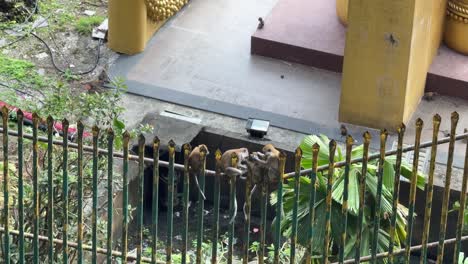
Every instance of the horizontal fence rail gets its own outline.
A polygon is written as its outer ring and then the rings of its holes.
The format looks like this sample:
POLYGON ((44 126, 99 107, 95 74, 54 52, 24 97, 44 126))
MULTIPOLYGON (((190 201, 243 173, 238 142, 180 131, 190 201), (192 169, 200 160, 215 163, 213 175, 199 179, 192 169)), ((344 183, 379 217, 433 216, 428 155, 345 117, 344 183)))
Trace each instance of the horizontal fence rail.
POLYGON ((365 262, 376 263, 384 259, 389 263, 408 263, 412 253, 420 252, 420 263, 426 263, 429 248, 437 248, 437 263, 445 263, 445 245, 454 244, 453 262, 457 264, 462 245, 468 238, 463 232, 468 173, 468 145, 466 151, 455 238, 446 238, 455 142, 468 138, 468 133, 456 135, 459 113, 452 113, 450 136, 438 139, 441 116, 435 115, 433 119, 433 139, 428 142, 420 142, 424 124, 422 120, 417 119, 414 146, 403 147, 405 125, 398 127, 398 142, 396 150, 386 151, 387 131, 381 130, 379 153, 371 154, 369 148, 371 140, 370 133, 364 133, 362 149, 355 153, 354 138, 346 137, 346 152, 342 154, 334 140, 317 141, 307 149, 296 148, 294 172, 285 173, 286 155, 269 144, 260 152, 248 153, 241 149, 215 152, 216 170, 206 169, 207 156, 211 154, 205 145, 191 147, 188 143, 182 146, 183 165, 175 163, 176 145, 172 140, 168 143, 168 161, 160 159, 160 142, 158 138, 153 139, 151 157, 145 157, 146 140, 141 134, 138 138, 138 155, 131 155, 129 150, 130 134, 117 135, 112 129, 102 130, 95 126, 92 130, 92 146, 84 146, 84 125, 79 121, 77 125, 77 143, 70 142, 67 132, 69 124, 67 120, 62 121, 64 128, 61 140, 54 140, 54 120, 50 117, 44 120, 34 113, 31 134, 24 133, 22 111, 17 110, 17 131, 10 130, 9 109, 2 108, 3 168, 2 176, 3 206, 0 225, 2 257, 4 262, 33 263, 103 262, 110 263, 117 259, 139 263, 206 263, 205 255, 210 254, 210 263, 234 263, 236 258, 247 264, 254 258, 260 263, 354 263, 365 262), (439 223, 431 223, 432 206, 437 146, 449 143, 442 208, 439 223), (426 190, 422 237, 420 245, 414 245, 414 231, 417 187, 426 190), (146 181, 145 164, 153 165, 149 235, 144 232, 144 212, 146 181), (229 184, 229 203, 226 241, 221 238, 220 208, 221 183, 229 184), (418 173, 419 150, 431 147, 429 175, 425 178, 418 173), (399 203, 401 174, 409 179, 410 191, 407 209, 399 203), (130 160, 138 163, 136 176, 137 190, 135 194, 129 191, 130 160), (260 221, 258 231, 252 232, 252 209, 260 208, 260 221), (206 175, 214 178, 213 197, 205 197, 206 175), (244 204, 237 205, 238 181, 245 181, 244 204), (163 224, 159 218, 160 195, 164 195, 167 218, 163 224), (176 183, 180 175, 181 184, 181 211, 176 213, 176 200, 179 195, 176 183), (438 241, 429 241, 430 226, 439 225, 438 241), (407 165, 402 163, 402 153, 413 151, 413 163, 407 165), (190 210, 190 190, 197 190, 196 210, 190 210), (122 159, 122 178, 116 176, 114 158, 122 159), (195 227, 194 254, 190 253, 189 229, 195 227), (268 200, 275 211, 273 223, 268 222, 268 200), (160 192, 163 179, 158 168, 166 168, 168 173, 164 177, 166 191, 160 192), (175 230, 175 214, 181 214, 182 230, 175 230), (206 214, 205 203, 207 199, 213 201, 212 214, 206 214), (117 137, 122 137, 122 153, 114 149, 117 137), (122 199, 115 200, 116 184, 121 185, 122 199), (181 232, 181 243, 175 243, 175 232, 181 232), (40 136, 39 126, 45 126, 45 136, 40 136), (121 229, 118 238, 114 236, 116 226, 121 229), (164 239, 160 237, 161 223, 164 227, 164 239), (252 201, 255 193, 259 198, 260 204, 252 201), (16 147, 15 155, 10 156, 11 147, 16 147), (206 250, 206 241, 210 241, 210 248, 206 250), (176 253, 181 255, 180 261, 175 259, 176 253), (259 236, 254 239, 251 235, 258 232, 259 236), (133 211, 131 201, 137 205, 133 211), (211 231, 206 233, 207 225, 211 231))
MULTIPOLYGON (((436 141, 436 145, 440 145, 449 143, 451 137, 444 137, 436 141)), ((455 135, 455 141, 460 141, 465 139, 468 137, 468 133, 464 133, 455 135)), ((420 149, 428 148, 433 146, 433 141, 428 141, 420 144, 420 149)), ((312 171, 312 169, 303 169, 299 171, 301 176, 308 176, 312 171)), ((403 153, 414 151, 414 145, 410 145, 402 148, 403 153)), ((124 159, 124 152, 116 152, 112 154, 114 158, 124 159)), ((166 167, 170 166, 168 161, 159 160, 159 167, 166 167)), ((392 156, 397 154, 397 150, 390 150, 385 152, 385 156, 392 156)), ((174 169, 183 171, 185 165, 174 163, 174 169)), ((78 149, 78 144, 71 142, 67 144, 68 148, 74 149, 78 149)), ((129 160, 138 161, 139 159, 138 155, 129 154, 128 156, 129 160)), ((206 176, 215 176, 217 171, 210 170, 205 171, 206 176)), ((295 172, 284 173, 284 179, 292 178, 295 174, 295 172)), ((363 158, 355 158, 350 161, 350 164, 359 163, 363 161, 363 158)), ((98 154, 107 155, 108 151, 101 148, 97 148, 98 154)), ((19 135, 18 131, 12 131, 8 130, 8 135, 16 137, 19 135)), ((328 165, 317 167, 317 172, 328 170, 328 165)), ((345 166, 347 162, 341 161, 343 162, 336 162, 335 167, 337 168, 345 166)), ((369 160, 379 159, 380 154, 373 154, 369 156, 369 160)), ((63 142, 58 140, 53 140, 53 145, 64 146, 63 142)), ((38 136, 38 142, 48 142, 48 138, 44 137, 38 136)), ((92 152, 93 148, 89 146, 83 146, 83 150, 86 152, 92 152)), ((30 134, 23 134, 23 138, 32 140, 33 136, 30 134)), ((143 161, 146 163, 153 163, 153 159, 145 157, 143 161)), ((4 133, 4 129, 0 126, 0 133, 4 133)), ((224 173, 220 174, 224 176, 224 173)))

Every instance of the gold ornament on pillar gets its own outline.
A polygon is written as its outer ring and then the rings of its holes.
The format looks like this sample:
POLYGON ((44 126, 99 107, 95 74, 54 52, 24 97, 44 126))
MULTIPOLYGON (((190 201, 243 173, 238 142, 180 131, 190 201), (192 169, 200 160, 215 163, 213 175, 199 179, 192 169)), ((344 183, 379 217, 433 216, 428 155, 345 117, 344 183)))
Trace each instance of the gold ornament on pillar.
POLYGON ((339 19, 341 23, 345 26, 347 26, 348 22, 348 8, 349 0, 336 0, 336 12, 339 19))
POLYGON ((179 11, 186 3, 187 5, 188 0, 145 0, 147 11, 147 15, 150 20, 154 22, 160 22, 165 20, 169 18, 179 11))
POLYGON ((468 0, 449 0, 447 8, 447 18, 445 26, 444 41, 448 47, 458 52, 468 55, 468 0))

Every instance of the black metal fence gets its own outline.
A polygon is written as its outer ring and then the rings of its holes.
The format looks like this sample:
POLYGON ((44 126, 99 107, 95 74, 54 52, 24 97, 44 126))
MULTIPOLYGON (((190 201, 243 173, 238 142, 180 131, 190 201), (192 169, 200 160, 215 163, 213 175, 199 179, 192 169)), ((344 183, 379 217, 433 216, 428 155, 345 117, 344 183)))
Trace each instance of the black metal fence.
MULTIPOLYGON (((282 242, 289 241, 290 249, 287 253, 290 263, 353 263, 364 262, 409 263, 411 252, 420 252, 421 263, 426 263, 428 248, 437 247, 437 263, 444 263, 444 246, 455 243, 453 262, 458 263, 461 244, 468 236, 463 236, 468 169, 468 154, 465 154, 465 167, 459 204, 456 237, 446 237, 446 227, 448 214, 455 142, 468 138, 468 133, 459 135, 455 133, 459 117, 456 112, 452 114, 450 136, 438 139, 441 116, 433 116, 433 141, 420 143, 424 121, 417 119, 415 145, 403 148, 404 125, 398 128, 398 144, 396 150, 386 151, 387 131, 380 133, 380 153, 369 154, 370 134, 366 132, 363 137, 364 144, 361 157, 353 157, 353 138, 347 136, 345 159, 337 162, 337 143, 331 139, 328 145, 328 164, 319 166, 320 145, 316 143, 307 152, 311 153, 311 169, 304 169, 301 164, 304 160, 303 150, 298 148, 295 153, 295 172, 285 173, 286 154, 268 155, 263 163, 252 157, 247 158, 245 179, 240 175, 228 172, 220 150, 215 151, 216 167, 214 171, 205 168, 208 151, 201 147, 199 159, 202 165, 198 178, 200 189, 204 191, 206 177, 214 177, 213 214, 205 217, 203 195, 199 193, 195 221, 189 219, 189 192, 191 181, 189 158, 192 148, 188 143, 183 146, 184 164, 175 164, 175 142, 168 142, 169 160, 160 160, 160 142, 158 138, 153 139, 151 158, 145 156, 145 138, 140 135, 138 139, 138 155, 131 155, 129 149, 130 133, 122 134, 123 152, 114 152, 114 132, 110 129, 106 131, 107 149, 99 148, 101 132, 97 127, 92 127, 92 146, 84 145, 84 124, 77 123, 76 143, 69 141, 69 122, 64 119, 61 137, 56 139, 55 121, 50 117, 45 121, 34 113, 31 134, 24 133, 23 112, 17 111, 17 130, 9 131, 9 109, 2 108, 3 126, 0 130, 3 136, 3 207, 1 221, 3 263, 17 262, 22 263, 58 262, 97 263, 103 254, 107 263, 134 261, 138 263, 188 263, 189 221, 197 226, 195 262, 203 263, 202 248, 204 241, 211 241, 211 263, 219 263, 221 258, 218 245, 220 237, 220 184, 225 181, 229 182, 229 213, 232 218, 236 213, 236 181, 245 180, 245 197, 243 225, 243 233, 235 230, 235 220, 229 223, 226 255, 221 257, 228 263, 232 263, 236 253, 234 249, 235 237, 243 236, 243 245, 237 256, 245 263, 251 260, 251 244, 258 243, 256 258, 260 264, 266 262, 281 263, 282 242), (423 148, 431 148, 430 167, 423 186, 426 192, 424 220, 421 245, 412 245, 418 174, 419 151, 423 148), (437 147, 449 143, 444 195, 439 223, 430 223, 433 195, 437 147), (183 222, 181 260, 174 261, 173 235, 175 183, 176 171, 183 171, 182 216, 183 222), (138 162, 138 201, 136 211, 136 255, 128 253, 130 216, 129 205, 129 164, 131 160, 138 162), (159 167, 168 168, 167 187, 167 210, 165 259, 158 259, 158 232, 160 228, 158 212, 160 182, 159 167), (402 171, 402 154, 410 151, 414 152, 410 181, 409 202, 404 221, 405 231, 398 227, 399 215, 400 175, 402 171), (154 166, 150 241, 149 245, 143 243, 143 199, 145 163, 154 166), (114 243, 113 230, 115 209, 113 187, 118 179, 123 196, 119 212, 122 216, 120 243, 114 243), (259 240, 251 241, 251 210, 253 206, 260 206, 259 240), (395 175, 389 192, 383 188, 385 161, 391 157, 395 161, 392 166, 395 175), (100 214, 98 204, 99 199, 106 199, 105 242, 98 236, 100 214), (106 158, 106 197, 99 197, 99 161, 106 158), (114 179, 114 159, 123 159, 122 178, 114 179), (269 226, 267 211, 269 197, 276 210, 273 226, 269 226), (429 241, 430 226, 440 225, 439 241, 429 241), (267 232, 272 229, 273 244, 271 258, 267 258, 267 232), (359 200, 355 213, 348 206, 351 191, 359 200), (204 233, 204 219, 212 217, 212 233, 204 233), (260 191, 260 204, 252 204, 252 188, 260 191), (91 180, 84 177, 87 166, 84 155, 89 155, 91 180), (292 197, 292 213, 285 214, 283 206, 291 207, 284 197, 292 197), (25 157, 25 140, 31 141, 30 157, 25 157), (69 173, 71 165, 76 169, 77 178, 72 180, 69 173), (337 199, 332 192, 342 184, 343 190, 337 199), (54 164, 53 159, 57 152, 61 154, 61 164, 54 164), (76 226, 70 226, 68 220, 72 214, 76 217, 76 226), (151 247, 151 257, 144 257, 145 246, 151 247), (385 195, 390 197, 391 204, 381 204, 385 195), (77 211, 70 211, 69 204, 75 200, 77 211), (92 204, 89 208, 84 203, 89 193, 92 204), (376 189, 368 189, 368 180, 375 182, 376 189), (45 126, 46 137, 39 136, 41 126, 45 126), (85 195, 82 188, 87 182, 91 187, 85 195), (324 234, 322 241, 316 241, 318 232, 324 234), (370 205, 366 197, 371 194, 375 196, 370 205), (86 225, 84 219, 91 216, 91 226, 86 225), (340 220, 338 225, 332 225, 333 216, 340 220), (306 240, 298 243, 298 231, 306 240), (372 219, 366 219, 367 210, 371 210, 372 219), (68 163, 71 155, 77 155, 72 164, 68 163), (290 226, 286 233, 284 224, 286 219, 290 226), (298 248, 303 248, 303 255, 298 257, 298 248), (376 161, 376 169, 371 167, 370 161, 376 161), (25 174, 33 175, 29 182, 25 178, 25 174), (350 224, 357 228, 353 234, 350 230, 350 224), (26 220, 32 220, 32 226, 25 225, 26 220), (40 182, 45 183, 46 189, 40 189, 40 182), (11 200, 12 188, 17 199, 11 200), (12 159, 11 148, 15 148, 16 152, 12 159), (53 217, 60 214, 61 223, 53 217), (33 199, 26 201, 26 192, 33 199), (375 176, 369 174, 369 170, 375 170, 375 176), (317 243, 323 246, 317 251, 317 243), (18 179, 10 178, 14 173, 18 179)), ((232 154, 230 167, 237 167, 239 156, 232 154)))

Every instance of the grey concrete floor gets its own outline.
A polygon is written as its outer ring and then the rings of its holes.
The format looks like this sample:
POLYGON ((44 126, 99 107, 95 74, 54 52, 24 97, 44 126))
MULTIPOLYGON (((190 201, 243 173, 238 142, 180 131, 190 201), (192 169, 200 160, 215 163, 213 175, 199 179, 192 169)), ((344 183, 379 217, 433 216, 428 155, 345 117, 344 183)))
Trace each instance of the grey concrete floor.
MULTIPOLYGON (((256 28, 258 17, 267 15, 276 2, 275 0, 223 0, 192 0, 186 8, 166 24, 151 40, 145 52, 134 56, 121 56, 111 68, 111 75, 124 77, 128 80, 129 92, 144 96, 130 94, 125 96, 124 103, 127 110, 125 118, 130 125, 137 125, 146 113, 167 110, 201 119, 202 125, 223 129, 245 135, 245 118, 252 117, 271 119, 273 125, 268 136, 274 141, 281 142, 291 150, 296 148, 304 135, 322 133, 340 141, 340 125, 338 121, 338 110, 340 91, 341 75, 301 65, 250 55, 250 37, 256 28)), ((432 116, 438 112, 443 118, 441 130, 450 130, 450 113, 457 110, 460 115, 457 132, 461 133, 468 125, 468 101, 455 98, 436 96, 433 101, 422 101, 408 125, 405 144, 414 144, 414 125, 416 118, 421 117, 426 123, 421 140, 428 141, 432 136, 432 116)), ((456 157, 454 166, 463 167, 465 146, 461 141, 455 147, 456 157)), ((350 132, 357 140, 367 128, 347 125, 350 132)), ((447 144, 439 148, 438 162, 443 163, 446 158, 447 144)), ((374 149, 378 146, 376 131, 372 130, 374 134, 374 149)), ((389 139, 389 146, 396 140, 393 134, 389 139)))

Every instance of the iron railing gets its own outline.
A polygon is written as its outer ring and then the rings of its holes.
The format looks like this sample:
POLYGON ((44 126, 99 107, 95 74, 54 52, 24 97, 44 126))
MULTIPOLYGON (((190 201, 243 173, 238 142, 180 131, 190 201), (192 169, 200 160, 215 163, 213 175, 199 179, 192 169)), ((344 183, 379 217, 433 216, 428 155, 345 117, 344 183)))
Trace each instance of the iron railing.
MULTIPOLYGON (((0 130, 3 136, 3 187, 4 201, 0 231, 3 235, 2 259, 4 263, 10 263, 11 257, 12 237, 17 237, 18 263, 26 263, 25 240, 29 239, 32 246, 32 263, 39 263, 43 253, 48 255, 47 261, 53 264, 57 255, 61 253, 63 263, 69 263, 69 247, 77 250, 77 263, 97 263, 99 254, 104 254, 108 264, 115 259, 140 263, 172 263, 173 245, 173 220, 175 170, 183 171, 183 200, 182 263, 187 263, 189 212, 189 195, 190 179, 188 158, 192 147, 187 143, 183 147, 184 164, 175 164, 175 141, 168 142, 169 161, 160 160, 160 141, 156 136, 152 143, 152 158, 145 157, 145 138, 140 135, 138 139, 138 155, 131 155, 129 150, 130 134, 125 132, 123 136, 123 152, 114 152, 114 133, 111 129, 107 130, 107 149, 98 148, 99 128, 92 127, 92 146, 84 146, 83 141, 84 125, 78 121, 77 143, 69 142, 68 133, 69 122, 64 119, 62 140, 54 140, 54 121, 50 116, 46 122, 47 137, 38 136, 41 119, 37 114, 33 114, 32 135, 24 133, 22 110, 17 110, 17 131, 9 131, 9 109, 2 108, 3 126, 0 130), (162 167, 168 168, 167 191, 167 222, 166 259, 157 259, 159 186, 160 180, 159 169, 153 169, 152 222, 151 242, 152 258, 143 257, 143 195, 145 162, 157 168, 162 167), (101 156, 107 156, 107 227, 106 248, 98 247, 97 225, 98 221, 98 163, 101 156), (136 256, 128 254, 129 226, 129 160, 138 161, 138 187, 136 256), (123 195, 122 208, 122 234, 118 252, 113 237, 113 171, 115 158, 123 159, 122 188, 123 195), (25 215, 24 196, 24 139, 32 140, 33 233, 26 233, 24 227, 25 215), (69 148, 78 151, 78 183, 73 191, 78 202, 76 234, 77 241, 69 241, 70 229, 67 221, 69 214, 68 202, 70 198, 68 167, 69 148), (83 238, 85 226, 83 222, 85 215, 83 204, 83 152, 92 154, 92 173, 91 244, 83 238), (12 230, 10 222, 11 214, 9 166, 9 141, 12 137, 16 139, 17 149, 18 199, 15 203, 19 221, 18 230, 12 230), (40 167, 38 163, 40 143, 47 143, 47 176, 48 190, 47 219, 41 219, 38 184, 40 167), (63 152, 62 179, 63 208, 55 208, 53 195, 54 191, 53 166, 54 145, 61 146, 63 152), (61 209, 65 221, 60 235, 56 237, 54 213, 61 209), (39 221, 47 221, 47 234, 39 234, 39 221), (84 251, 91 251, 91 260, 85 259, 84 251), (40 240, 47 248, 46 252, 40 249, 40 240)), ((380 135, 380 153, 369 155, 370 133, 364 133, 364 150, 362 158, 350 159, 354 140, 348 135, 346 142, 346 158, 344 162, 335 162, 336 141, 330 141, 329 165, 318 167, 319 145, 313 145, 312 169, 301 170, 302 149, 298 148, 295 153, 295 172, 285 173, 286 156, 283 152, 279 156, 279 171, 277 178, 276 228, 274 228, 274 263, 279 263, 282 236, 280 227, 283 209, 282 195, 284 181, 295 179, 294 192, 295 198, 292 220, 290 261, 295 264, 298 260, 296 255, 298 215, 298 200, 300 188, 300 175, 309 177, 312 183, 316 182, 318 173, 327 172, 326 215, 324 251, 321 261, 326 264, 330 262, 332 192, 334 169, 344 166, 344 193, 341 213, 345 223, 341 228, 341 245, 345 244, 347 229, 349 179, 350 165, 362 162, 362 172, 359 178, 359 210, 358 219, 363 219, 365 205, 366 183, 368 161, 378 159, 378 185, 374 221, 374 232, 378 231, 382 214, 381 209, 383 162, 389 155, 396 155, 392 212, 390 220, 389 252, 377 252, 377 236, 372 237, 370 256, 360 256, 361 231, 356 240, 356 253, 354 259, 345 259, 343 246, 339 248, 336 259, 339 263, 372 262, 385 258, 393 264, 396 256, 403 255, 408 264, 411 252, 421 251, 421 263, 426 263, 428 248, 437 247, 437 263, 444 263, 444 245, 455 244, 453 259, 457 264, 462 242, 468 239, 462 233, 468 175, 468 145, 465 156, 465 164, 455 238, 446 239, 446 229, 455 141, 468 139, 468 133, 456 135, 456 129, 459 117, 455 111, 451 117, 451 129, 449 137, 438 139, 441 116, 435 115, 433 121, 433 137, 431 142, 420 142, 423 125, 423 120, 417 119, 415 145, 403 149, 404 125, 398 127, 398 144, 396 150, 386 151, 387 132, 383 130, 380 135), (394 241, 397 207, 399 202, 400 180, 399 176, 403 152, 414 151, 408 213, 407 238, 404 249, 394 250, 394 241), (438 145, 449 143, 445 188, 440 219, 439 241, 430 242, 428 238, 433 197, 435 165, 438 145), (419 149, 431 147, 430 168, 426 186, 426 202, 424 224, 421 245, 415 246, 411 244, 413 232, 419 149)), ((208 237, 212 242, 212 264, 219 261, 217 242, 220 236, 220 181, 228 181, 230 186, 229 214, 235 215, 236 185, 237 177, 225 175, 222 171, 221 150, 216 150, 216 170, 207 170, 203 164, 199 177, 200 187, 204 191, 206 176, 214 177, 213 220, 212 234, 204 234, 204 202, 198 202, 196 223, 197 229, 196 263, 202 263, 202 244, 208 237)), ((235 233, 234 222, 229 223, 227 261, 233 264, 234 252, 234 236, 244 236, 241 256, 243 263, 248 263, 252 202, 249 194, 253 186, 251 169, 249 171, 246 182, 244 234, 235 233)), ((260 185, 261 193, 258 263, 263 263, 267 246, 266 241, 268 197, 268 183, 265 179, 260 185)), ((311 263, 314 232, 316 185, 313 184, 309 203, 310 225, 305 255, 306 263, 311 263)), ((201 153, 201 163, 206 164, 206 153, 203 149, 201 153)), ((237 165, 237 156, 232 155, 232 167, 237 165)), ((362 230, 363 221, 359 221, 358 230, 362 230)), ((200 193, 197 201, 203 201, 200 193)))

